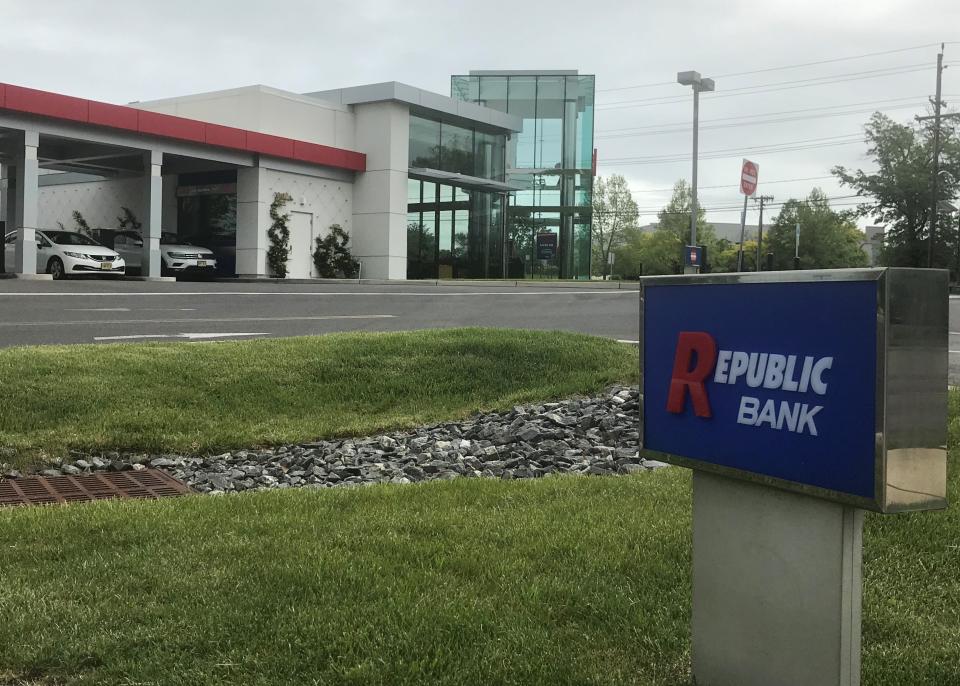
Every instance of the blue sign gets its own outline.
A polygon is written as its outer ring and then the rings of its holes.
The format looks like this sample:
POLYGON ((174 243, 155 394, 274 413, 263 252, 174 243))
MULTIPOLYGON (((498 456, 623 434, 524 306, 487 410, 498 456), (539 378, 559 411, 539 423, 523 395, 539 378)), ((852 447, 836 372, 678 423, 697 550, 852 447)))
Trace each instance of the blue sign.
POLYGON ((877 491, 876 407, 878 282, 871 280, 672 284, 660 282, 643 286, 643 449, 654 451, 735 476, 756 476, 873 501, 877 491))
POLYGON ((684 265, 689 266, 702 267, 702 253, 703 249, 702 246, 688 246, 690 245, 684 247, 684 265))

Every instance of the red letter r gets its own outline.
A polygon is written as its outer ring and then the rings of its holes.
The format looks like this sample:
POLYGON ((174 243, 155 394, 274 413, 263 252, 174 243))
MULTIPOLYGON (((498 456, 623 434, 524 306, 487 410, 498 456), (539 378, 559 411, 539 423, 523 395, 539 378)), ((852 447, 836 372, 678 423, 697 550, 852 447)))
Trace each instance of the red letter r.
POLYGON ((679 332, 674 365, 667 402, 667 411, 678 415, 684 412, 685 391, 689 389, 695 415, 706 419, 712 416, 704 381, 712 372, 716 363, 717 350, 714 338, 706 332, 679 332), (692 356, 696 352, 696 365, 691 369, 692 356))

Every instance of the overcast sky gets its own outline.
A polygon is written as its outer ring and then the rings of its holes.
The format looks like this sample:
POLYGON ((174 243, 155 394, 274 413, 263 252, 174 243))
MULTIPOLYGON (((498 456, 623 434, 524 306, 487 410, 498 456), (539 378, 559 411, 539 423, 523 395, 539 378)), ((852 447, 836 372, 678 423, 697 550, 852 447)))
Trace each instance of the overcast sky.
MULTIPOLYGON (((678 70, 694 69, 716 78, 717 92, 701 97, 701 201, 713 221, 738 221, 741 199, 736 190, 742 156, 760 164, 760 190, 779 201, 806 195, 815 184, 832 196, 849 195, 827 176, 833 164, 870 168, 860 134, 870 111, 877 108, 904 122, 923 112, 934 91, 937 44, 946 41, 944 92, 952 110, 960 106, 960 3, 956 0, 723 0, 672 0, 505 2, 500 0, 396 1, 217 0, 109 1, 0 0, 2 81, 118 103, 261 83, 297 93, 393 79, 449 95, 449 75, 475 69, 577 69, 597 76, 596 146, 599 150, 600 174, 621 173, 628 179, 645 221, 653 221, 676 179, 690 178, 690 91, 673 83, 678 70)), ((837 208, 852 201, 839 198, 837 208)))

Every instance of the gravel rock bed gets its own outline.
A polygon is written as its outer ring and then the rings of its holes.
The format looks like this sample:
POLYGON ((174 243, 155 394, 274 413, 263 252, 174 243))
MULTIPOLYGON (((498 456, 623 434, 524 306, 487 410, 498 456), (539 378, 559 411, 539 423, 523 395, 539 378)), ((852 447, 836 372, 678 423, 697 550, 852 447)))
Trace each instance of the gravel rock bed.
MULTIPOLYGON (((576 397, 560 402, 516 406, 508 412, 480 414, 462 421, 373 436, 288 445, 268 449, 240 450, 213 456, 120 454, 115 452, 94 455, 72 452, 68 460, 38 472, 49 476, 152 467, 162 469, 200 492, 215 494, 240 491, 300 487, 324 488, 382 483, 407 483, 464 477, 507 479, 535 478, 555 473, 594 475, 629 474, 666 465, 639 457, 639 391, 637 387, 613 387, 599 397, 576 397)), ((5 471, 6 478, 17 478, 17 472, 5 471)))

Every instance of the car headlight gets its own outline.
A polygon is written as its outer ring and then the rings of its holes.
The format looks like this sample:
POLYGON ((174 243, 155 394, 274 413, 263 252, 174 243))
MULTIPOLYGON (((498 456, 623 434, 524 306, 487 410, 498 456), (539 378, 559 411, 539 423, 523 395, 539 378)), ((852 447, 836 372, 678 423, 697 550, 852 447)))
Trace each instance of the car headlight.
POLYGON ((79 253, 67 251, 64 251, 64 255, 68 256, 69 257, 81 259, 86 258, 86 255, 79 253))
POLYGON ((174 259, 186 259, 192 256, 188 254, 180 252, 167 252, 168 256, 174 259))

